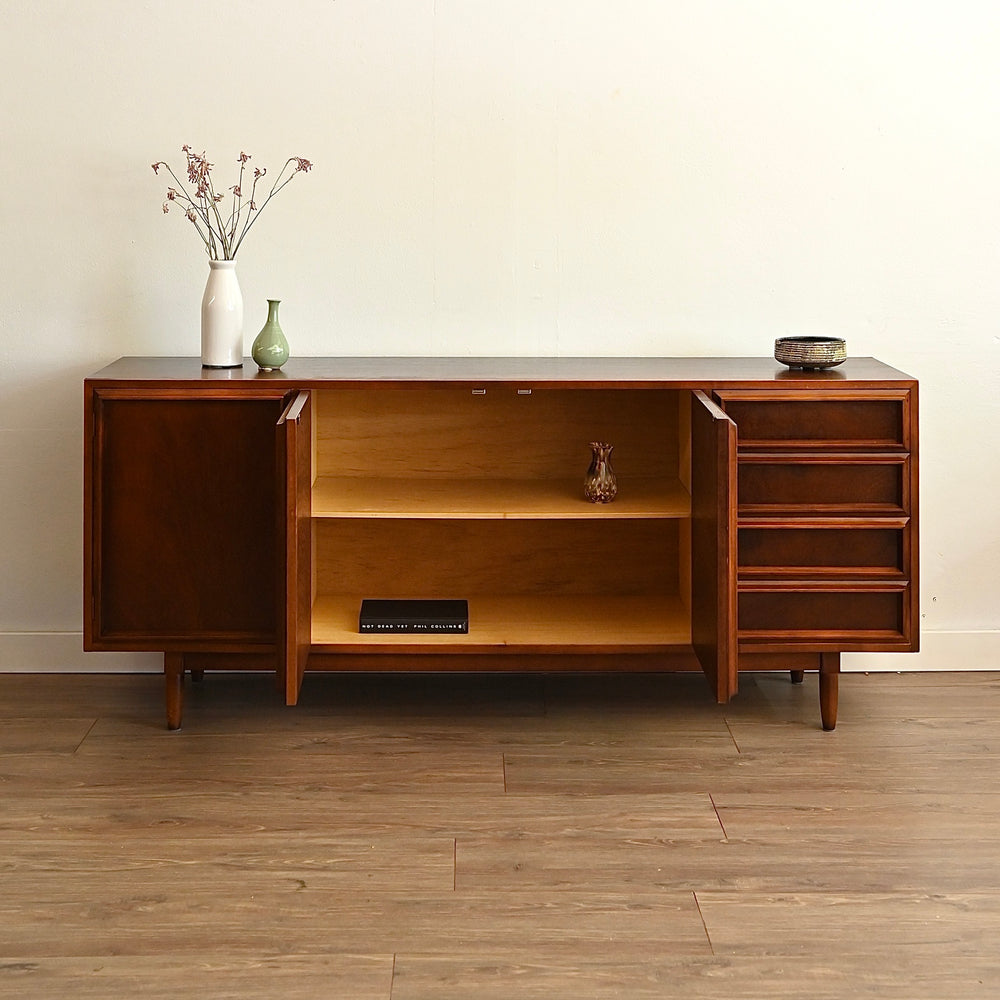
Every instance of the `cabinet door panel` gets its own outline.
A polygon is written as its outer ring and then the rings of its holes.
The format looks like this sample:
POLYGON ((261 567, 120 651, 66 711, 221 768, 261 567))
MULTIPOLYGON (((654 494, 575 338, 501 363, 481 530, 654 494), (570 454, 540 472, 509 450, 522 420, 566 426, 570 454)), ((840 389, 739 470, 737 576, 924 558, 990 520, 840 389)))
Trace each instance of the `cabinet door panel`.
POLYGON ((281 415, 277 425, 278 477, 277 493, 279 497, 278 534, 283 540, 277 614, 280 622, 279 663, 286 703, 296 705, 311 645, 311 610, 312 606, 311 563, 312 532, 311 511, 311 424, 312 410, 310 392, 302 391, 295 395, 281 415))
POLYGON ((85 640, 89 649, 232 650, 275 643, 276 631, 274 587, 276 509, 273 428, 281 407, 280 399, 165 398, 113 395, 93 401, 95 439, 91 451, 87 574, 92 590, 85 640))
POLYGON ((692 642, 697 656, 719 702, 726 702, 737 690, 737 649, 735 640, 736 602, 736 424, 702 392, 692 393, 691 422, 692 548, 691 586, 692 642))

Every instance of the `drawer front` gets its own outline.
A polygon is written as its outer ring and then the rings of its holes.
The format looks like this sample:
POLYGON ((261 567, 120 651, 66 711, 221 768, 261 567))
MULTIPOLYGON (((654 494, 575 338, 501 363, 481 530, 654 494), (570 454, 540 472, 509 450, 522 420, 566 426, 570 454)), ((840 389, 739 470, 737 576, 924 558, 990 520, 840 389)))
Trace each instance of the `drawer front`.
POLYGON ((738 620, 740 640, 824 641, 856 642, 870 648, 872 642, 902 643, 906 634, 905 605, 908 587, 895 588, 847 588, 840 590, 799 589, 795 590, 760 589, 740 592, 738 599, 738 620))
POLYGON ((774 576, 803 574, 836 576, 849 574, 889 578, 905 576, 908 572, 908 528, 892 526, 832 526, 828 527, 774 526, 759 523, 741 526, 738 531, 738 548, 739 570, 742 575, 774 576))
POLYGON ((908 460, 905 456, 887 457, 884 461, 848 460, 833 461, 825 457, 770 458, 762 456, 741 456, 738 471, 738 501, 741 514, 757 512, 804 512, 818 514, 828 512, 848 512, 894 514, 908 511, 908 460))
POLYGON ((907 416, 908 393, 903 389, 871 392, 785 392, 720 391, 716 394, 722 407, 737 424, 741 448, 800 448, 804 446, 847 447, 858 449, 909 449, 907 416))

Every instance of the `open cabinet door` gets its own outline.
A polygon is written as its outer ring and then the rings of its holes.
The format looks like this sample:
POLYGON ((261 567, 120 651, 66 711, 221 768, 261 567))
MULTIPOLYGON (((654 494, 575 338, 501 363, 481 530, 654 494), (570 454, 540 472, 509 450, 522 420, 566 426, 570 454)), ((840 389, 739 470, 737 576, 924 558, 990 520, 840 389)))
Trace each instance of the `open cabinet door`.
POLYGON ((737 690, 736 583, 737 560, 736 553, 736 424, 702 392, 695 390, 692 394, 691 430, 692 533, 691 608, 693 647, 719 703, 727 702, 737 690))
POLYGON ((284 410, 277 424, 279 537, 283 542, 279 560, 278 603, 279 638, 277 652, 278 666, 287 705, 295 705, 297 701, 311 645, 311 400, 309 391, 298 391, 284 410))

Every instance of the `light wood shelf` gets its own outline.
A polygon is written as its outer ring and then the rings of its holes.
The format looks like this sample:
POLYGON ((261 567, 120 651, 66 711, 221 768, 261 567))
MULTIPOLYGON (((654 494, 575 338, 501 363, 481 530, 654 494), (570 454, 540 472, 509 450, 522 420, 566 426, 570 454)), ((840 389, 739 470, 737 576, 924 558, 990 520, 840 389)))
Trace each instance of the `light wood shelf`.
POLYGON ((671 652, 690 648, 691 639, 690 618, 676 595, 624 597, 592 596, 478 596, 469 598, 470 633, 453 635, 401 634, 359 634, 358 619, 361 597, 353 595, 320 595, 314 603, 312 614, 312 645, 315 652, 373 652, 381 648, 394 652, 488 652, 506 648, 520 652, 671 652))
POLYGON ((690 496, 679 481, 662 478, 630 479, 620 485, 619 496, 611 504, 593 504, 582 498, 582 480, 533 479, 389 478, 351 476, 316 478, 312 494, 312 513, 314 517, 373 518, 501 519, 680 518, 691 516, 690 496))

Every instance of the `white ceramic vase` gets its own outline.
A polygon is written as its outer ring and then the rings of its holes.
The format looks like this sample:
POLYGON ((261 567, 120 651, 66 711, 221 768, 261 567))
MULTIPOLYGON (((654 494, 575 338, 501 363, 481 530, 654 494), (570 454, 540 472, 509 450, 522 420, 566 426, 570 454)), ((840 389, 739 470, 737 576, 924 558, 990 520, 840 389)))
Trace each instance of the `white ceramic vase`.
POLYGON ((236 260, 209 260, 210 271, 201 305, 201 354, 203 368, 232 368, 241 367, 243 362, 243 300, 235 269, 236 260))

